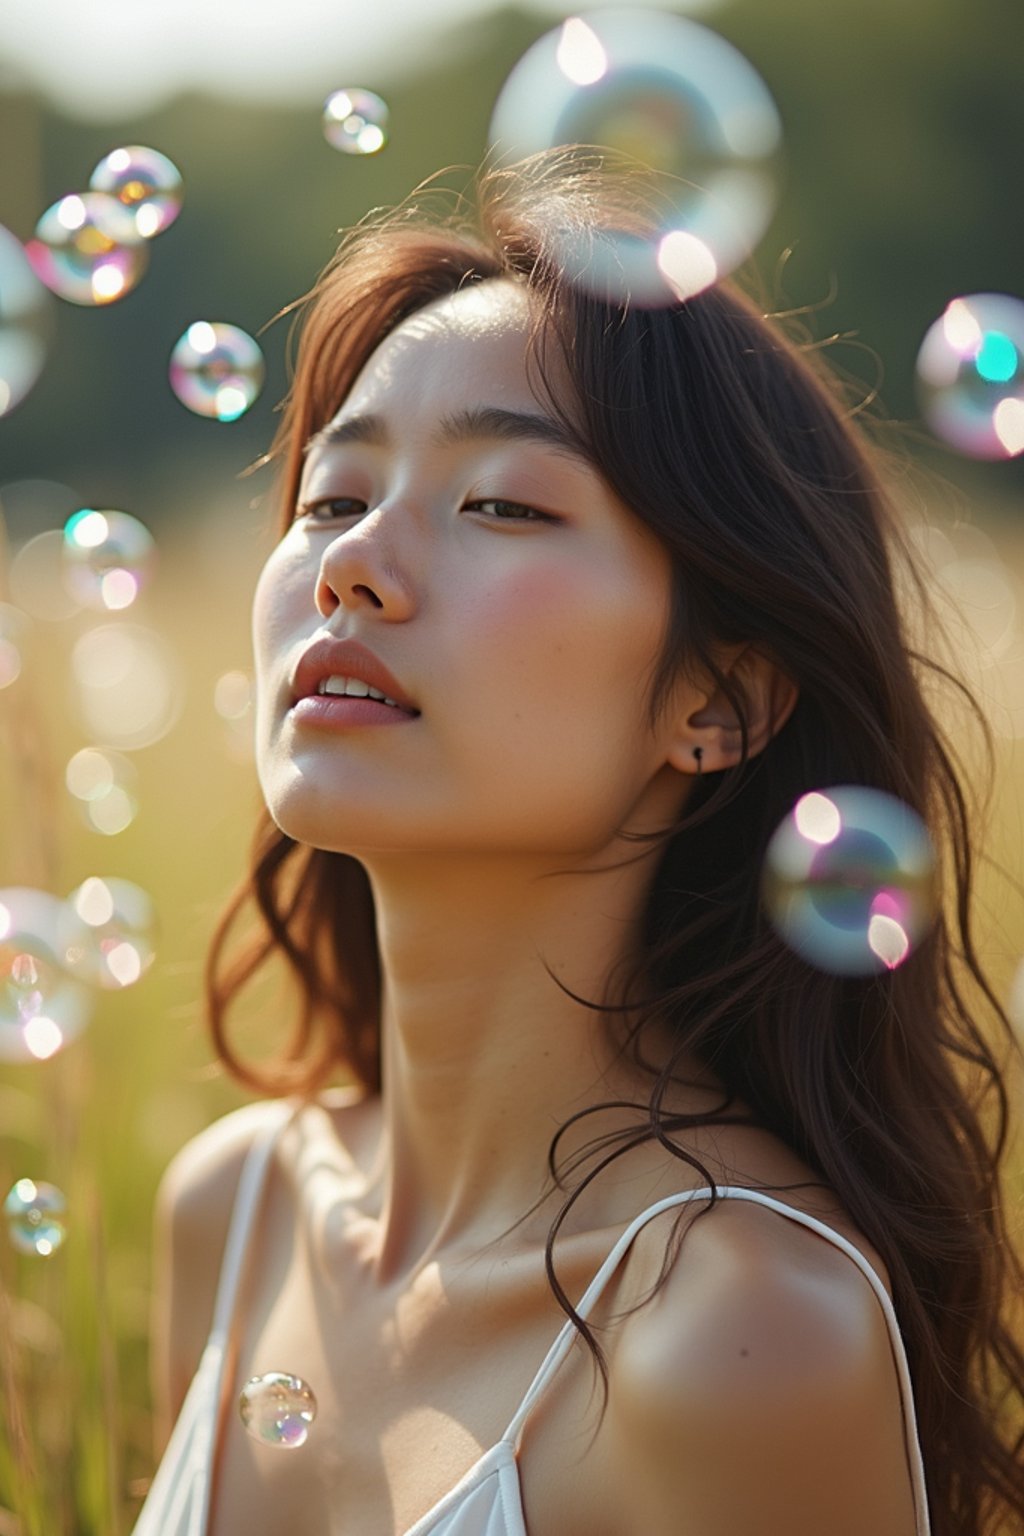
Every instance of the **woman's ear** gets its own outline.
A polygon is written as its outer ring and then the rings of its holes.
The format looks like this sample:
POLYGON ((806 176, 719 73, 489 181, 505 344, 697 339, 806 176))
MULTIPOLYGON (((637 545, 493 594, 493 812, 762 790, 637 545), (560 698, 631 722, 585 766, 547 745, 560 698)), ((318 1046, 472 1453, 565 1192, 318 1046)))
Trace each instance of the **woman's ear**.
MULTIPOLYGON (((799 690, 796 684, 771 657, 749 645, 732 648, 719 658, 719 666, 743 700, 748 733, 748 755, 752 757, 762 750, 787 720, 796 704, 799 690)), ((702 703, 679 718, 669 760, 676 769, 687 773, 718 771, 735 765, 741 757, 741 734, 736 710, 720 685, 710 682, 702 703)))

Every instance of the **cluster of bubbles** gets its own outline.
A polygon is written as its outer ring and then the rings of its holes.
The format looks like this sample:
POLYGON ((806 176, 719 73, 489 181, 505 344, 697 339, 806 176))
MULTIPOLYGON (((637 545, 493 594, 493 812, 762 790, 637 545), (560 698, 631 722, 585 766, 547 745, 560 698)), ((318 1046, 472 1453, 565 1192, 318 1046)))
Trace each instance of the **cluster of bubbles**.
POLYGON ((152 899, 138 886, 122 878, 90 876, 63 900, 47 891, 26 887, 0 888, 0 1061, 48 1060, 79 1035, 87 1023, 92 1010, 92 989, 122 990, 138 982, 154 961, 156 920, 152 899))
POLYGON ((634 179, 637 160, 655 174, 658 203, 644 226, 582 238, 570 223, 550 230, 554 247, 565 268, 581 285, 613 298, 646 305, 667 305, 702 291, 743 262, 765 231, 776 204, 781 133, 780 119, 769 90, 748 60, 718 34, 691 20, 660 11, 612 10, 571 18, 536 42, 513 69, 497 99, 489 130, 490 146, 502 160, 515 161, 549 148, 590 146, 622 156, 622 177, 634 179))
POLYGON ((367 156, 379 152, 386 145, 388 138, 388 106, 380 96, 366 89, 349 87, 335 91, 327 98, 323 108, 322 123, 325 139, 333 147, 349 155, 367 156))
POLYGON ((107 747, 85 747, 74 753, 65 766, 65 784, 77 807, 82 822, 93 831, 109 836, 117 835, 133 823, 138 810, 137 773, 129 759, 107 747))
POLYGON ((922 819, 902 801, 882 791, 862 786, 844 785, 804 794, 775 831, 766 851, 762 875, 762 896, 768 916, 786 944, 816 968, 838 975, 861 976, 893 970, 904 962, 934 923, 938 897, 935 853, 922 819))
POLYGON ((309 1429, 316 1416, 317 1404, 313 1391, 303 1379, 294 1375, 275 1371, 258 1375, 247 1381, 241 1392, 238 1406, 242 1423, 250 1435, 262 1444, 291 1449, 302 1446, 307 1440, 309 1429))
MULTIPOLYGON (((0 225, 0 418, 21 402, 41 375, 52 331, 52 293, 68 302, 93 308, 120 301, 137 287, 148 268, 150 242, 174 223, 182 208, 182 177, 169 157, 148 146, 132 145, 111 150, 94 168, 86 190, 66 194, 46 209, 37 222, 33 236, 25 245, 0 225)), ((193 413, 227 423, 247 412, 261 391, 266 368, 258 342, 235 325, 204 320, 194 322, 173 348, 169 366, 170 385, 176 397, 193 413)), ((366 143, 355 152, 371 153, 369 120, 357 131, 355 114, 364 93, 355 93, 351 117, 336 125, 366 143)))
POLYGON ((96 306, 117 302, 134 289, 147 270, 149 258, 148 242, 166 230, 177 217, 182 205, 182 179, 176 166, 162 153, 145 146, 134 145, 116 148, 94 167, 87 190, 66 194, 43 212, 25 249, 36 275, 60 298, 79 305, 96 306))
POLYGON ((999 293, 979 293, 954 298, 927 332, 917 358, 917 382, 923 413, 933 432, 963 454, 986 459, 1011 458, 1024 452, 1024 301, 999 293))

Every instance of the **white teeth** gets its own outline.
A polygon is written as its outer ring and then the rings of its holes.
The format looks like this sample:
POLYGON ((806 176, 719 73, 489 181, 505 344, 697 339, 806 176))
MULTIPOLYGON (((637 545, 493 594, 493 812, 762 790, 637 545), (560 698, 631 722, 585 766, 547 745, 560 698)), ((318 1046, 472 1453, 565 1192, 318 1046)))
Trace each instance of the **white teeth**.
POLYGON ((340 696, 369 697, 397 708, 396 701, 384 695, 381 691, 371 687, 362 680, 333 675, 320 681, 317 692, 321 695, 327 694, 340 696))

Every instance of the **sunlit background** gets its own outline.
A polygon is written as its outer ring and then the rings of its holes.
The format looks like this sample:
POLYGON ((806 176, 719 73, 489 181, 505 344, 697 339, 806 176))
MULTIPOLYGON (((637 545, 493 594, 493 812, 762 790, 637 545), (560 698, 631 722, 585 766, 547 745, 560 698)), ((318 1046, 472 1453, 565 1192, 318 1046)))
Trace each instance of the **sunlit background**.
MULTIPOLYGON (((147 1356, 152 1196, 162 1168, 185 1139, 245 1097, 212 1068, 200 1004, 204 950, 216 915, 242 870, 259 801, 251 755, 249 596, 270 544, 271 476, 248 470, 268 446, 286 384, 288 320, 273 318, 310 287, 344 227, 443 170, 442 186, 465 189, 497 129, 531 149, 553 134, 555 81, 570 120, 678 175, 695 169, 679 148, 701 116, 670 74, 630 55, 658 34, 650 6, 560 29, 561 57, 535 47, 571 14, 552 5, 496 7, 473 0, 387 0, 365 7, 245 0, 138 5, 138 0, 4 0, 0 8, 0 955, 0 1188, 11 1242, 0 1240, 0 1536, 127 1531, 152 1468, 147 1356), (581 90, 617 69, 631 87, 580 118, 581 90)), ((1016 1019, 1024 1020, 1021 787, 1024 714, 1024 278, 1017 195, 1024 114, 1010 0, 870 0, 708 0, 664 11, 699 22, 732 48, 708 61, 722 101, 701 108, 718 128, 740 96, 746 128, 704 140, 700 172, 727 190, 711 209, 681 201, 658 251, 608 253, 628 281, 692 292, 734 266, 773 311, 795 312, 844 377, 853 409, 875 422, 889 452, 890 482, 950 620, 957 663, 980 695, 996 739, 996 768, 978 910, 982 954, 1016 1019)), ((935 908, 927 850, 899 807, 820 789, 780 829, 766 898, 782 933, 813 963, 856 972, 901 964, 935 908), (848 850, 854 848, 863 898, 865 838, 870 842, 870 897, 850 920, 848 850), (843 957, 836 950, 827 901, 842 907, 843 957)), ((270 982, 254 989, 246 1039, 269 1047, 288 994, 270 982)), ((1024 1197, 1019 1150, 1011 1192, 1024 1197)))

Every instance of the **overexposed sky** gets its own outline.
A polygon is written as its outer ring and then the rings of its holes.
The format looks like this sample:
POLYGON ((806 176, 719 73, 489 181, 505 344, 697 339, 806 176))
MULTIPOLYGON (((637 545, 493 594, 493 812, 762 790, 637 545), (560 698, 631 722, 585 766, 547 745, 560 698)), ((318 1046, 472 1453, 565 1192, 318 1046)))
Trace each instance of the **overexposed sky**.
MULTIPOLYGON (((194 89, 277 102, 302 99, 346 85, 373 86, 419 64, 460 22, 495 9, 494 0, 255 0, 0 0, 0 90, 24 82, 40 88, 69 115, 108 122, 152 109, 182 90, 194 89)), ((523 0, 543 21, 579 13, 569 0, 523 0)), ((649 6, 694 15, 713 9, 719 0, 648 0, 649 6)))

